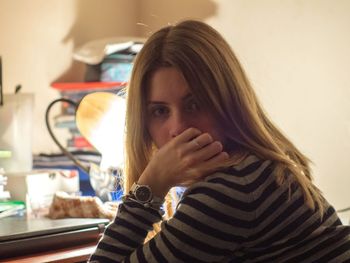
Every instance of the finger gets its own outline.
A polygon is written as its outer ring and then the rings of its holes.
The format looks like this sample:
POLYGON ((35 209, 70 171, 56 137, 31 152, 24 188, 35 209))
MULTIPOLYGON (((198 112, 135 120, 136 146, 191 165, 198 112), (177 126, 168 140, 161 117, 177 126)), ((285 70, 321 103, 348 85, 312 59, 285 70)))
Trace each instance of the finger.
POLYGON ((195 178, 197 179, 189 179, 178 184, 178 186, 184 187, 188 187, 197 182, 203 179, 199 178, 195 178))
POLYGON ((229 154, 226 152, 220 152, 220 153, 216 155, 209 160, 204 163, 198 164, 200 165, 196 168, 192 168, 189 174, 188 178, 184 179, 180 184, 185 186, 201 180, 205 177, 211 174, 221 168, 229 159, 229 154))
POLYGON ((229 160, 229 154, 226 152, 222 152, 220 153, 212 158, 211 157, 210 162, 215 163, 221 163, 226 161, 229 160))
POLYGON ((186 145, 184 150, 187 151, 195 151, 200 149, 204 147, 213 142, 213 139, 210 134, 206 133, 203 133, 189 141, 186 145))
POLYGON ((182 143, 187 142, 198 136, 202 133, 201 131, 195 128, 189 128, 187 129, 179 135, 174 138, 174 141, 177 143, 182 143))
POLYGON ((203 177, 205 177, 211 174, 221 168, 229 159, 229 154, 225 152, 220 152, 220 153, 216 155, 209 160, 204 163, 199 164, 197 168, 191 168, 191 169, 187 171, 185 178, 182 178, 181 181, 177 182, 176 185, 187 186, 188 186, 203 179, 203 177))
POLYGON ((225 162, 229 160, 229 154, 226 152, 220 152, 220 153, 214 156, 201 165, 200 169, 202 170, 202 174, 205 175, 206 175, 215 171, 221 167, 225 162))
POLYGON ((218 141, 217 141, 210 143, 203 147, 201 149, 194 153, 194 158, 198 161, 205 161, 210 159, 221 152, 222 152, 223 148, 222 144, 218 141))
POLYGON ((192 148, 193 145, 194 147, 194 149, 200 149, 202 147, 197 138, 192 139, 189 143, 191 148, 192 148))

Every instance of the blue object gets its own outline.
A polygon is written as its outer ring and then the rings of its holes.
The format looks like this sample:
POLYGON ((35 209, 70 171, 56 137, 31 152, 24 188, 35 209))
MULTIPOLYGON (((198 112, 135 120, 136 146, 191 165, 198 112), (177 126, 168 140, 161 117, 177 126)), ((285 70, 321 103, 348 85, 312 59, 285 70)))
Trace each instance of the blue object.
POLYGON ((123 191, 121 190, 116 190, 118 191, 114 191, 110 192, 112 199, 112 201, 121 201, 123 195, 123 191))

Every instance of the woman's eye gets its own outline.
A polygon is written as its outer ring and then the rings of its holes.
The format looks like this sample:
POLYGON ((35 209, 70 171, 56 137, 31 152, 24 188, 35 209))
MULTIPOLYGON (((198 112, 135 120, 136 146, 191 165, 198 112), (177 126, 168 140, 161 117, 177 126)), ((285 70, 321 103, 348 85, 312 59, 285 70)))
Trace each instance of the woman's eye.
POLYGON ((189 113, 190 112, 198 111, 199 109, 199 107, 197 103, 193 101, 193 102, 188 103, 187 107, 186 105, 186 109, 189 113))
POLYGON ((166 107, 155 107, 153 108, 152 108, 150 112, 152 117, 162 117, 167 115, 169 111, 168 110, 166 107))

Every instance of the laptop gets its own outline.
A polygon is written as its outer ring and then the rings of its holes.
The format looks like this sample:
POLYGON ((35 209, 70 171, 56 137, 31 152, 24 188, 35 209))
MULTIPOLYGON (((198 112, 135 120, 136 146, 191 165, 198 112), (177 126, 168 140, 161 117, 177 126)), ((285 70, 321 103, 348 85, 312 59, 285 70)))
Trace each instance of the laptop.
POLYGON ((32 218, 28 219, 24 216, 0 218, 0 259, 16 256, 21 256, 26 254, 58 249, 97 241, 103 232, 109 221, 108 219, 84 218, 74 218, 54 219, 54 220, 47 218, 32 218))

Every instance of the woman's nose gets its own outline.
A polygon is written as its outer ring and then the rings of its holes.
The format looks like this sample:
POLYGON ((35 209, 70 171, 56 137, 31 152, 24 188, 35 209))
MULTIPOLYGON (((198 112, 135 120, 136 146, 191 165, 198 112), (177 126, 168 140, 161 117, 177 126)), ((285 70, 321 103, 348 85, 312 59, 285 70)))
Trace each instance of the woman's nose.
POLYGON ((169 123, 169 132, 171 137, 175 137, 182 133, 182 132, 188 128, 189 128, 189 124, 188 123, 182 114, 175 114, 170 118, 169 123))

